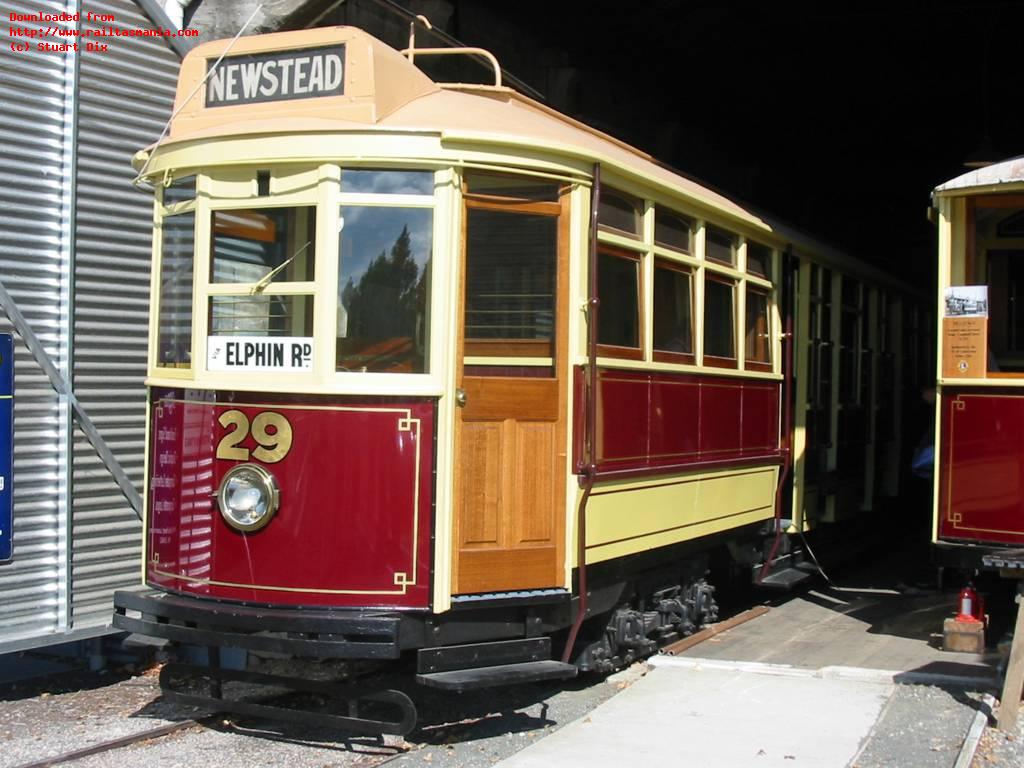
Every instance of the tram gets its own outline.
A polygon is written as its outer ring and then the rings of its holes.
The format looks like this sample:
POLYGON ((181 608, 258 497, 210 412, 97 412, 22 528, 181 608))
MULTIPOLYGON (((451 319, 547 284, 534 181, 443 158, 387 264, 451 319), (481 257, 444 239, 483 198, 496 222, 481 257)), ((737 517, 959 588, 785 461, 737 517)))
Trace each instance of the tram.
MULTIPOLYGON (((282 682, 323 692, 325 684, 225 668, 219 648, 308 658, 414 665, 416 683, 453 691, 613 670, 715 619, 717 608, 708 569, 721 559, 764 586, 786 586, 808 575, 792 540, 866 515, 898 485, 902 396, 915 387, 927 326, 913 293, 881 273, 657 163, 646 154, 502 86, 499 67, 493 85, 438 84, 414 66, 423 50, 396 51, 355 27, 334 27, 204 44, 185 57, 167 138, 136 156, 136 170, 155 190, 143 583, 156 593, 118 592, 113 625, 127 631, 210 649, 210 667, 166 666, 162 683, 169 694, 244 712, 268 712, 252 702, 228 701, 223 681, 282 682), (212 679, 208 696, 178 683, 192 674, 212 679)), ((357 706, 391 713, 334 715, 331 723, 362 732, 407 732, 416 718, 406 693, 336 687, 357 706)))
POLYGON ((939 235, 939 279, 936 305, 941 319, 936 403, 933 541, 937 562, 969 570, 1024 566, 1024 496, 1021 491, 1024 462, 1021 437, 1024 432, 1024 307, 1017 303, 1024 284, 1024 159, 1017 158, 968 172, 939 186, 932 193, 939 235))

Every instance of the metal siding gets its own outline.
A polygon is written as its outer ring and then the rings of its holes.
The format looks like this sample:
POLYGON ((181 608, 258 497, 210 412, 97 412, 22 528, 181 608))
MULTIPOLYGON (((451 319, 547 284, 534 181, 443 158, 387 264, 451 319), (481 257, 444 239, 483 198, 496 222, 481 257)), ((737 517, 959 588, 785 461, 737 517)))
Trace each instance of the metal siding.
MULTIPOLYGON (((4 153, 0 171, 0 278, 57 366, 66 370, 69 236, 68 223, 70 218, 73 106, 70 96, 74 62, 71 56, 35 51, 14 52, 7 44, 0 48, 0 144, 4 153)), ((16 640, 54 634, 66 625, 66 482, 67 408, 16 334, 14 485, 14 562, 0 567, 0 653, 16 640)), ((4 11, 22 14, 71 12, 71 4, 58 2, 8 2, 4 11)), ((10 26, 45 30, 46 23, 12 22, 10 26)), ((6 317, 0 313, 0 331, 13 331, 6 317)))
MULTIPOLYGON (((106 53, 85 52, 81 58, 78 123, 78 154, 74 324, 74 390, 140 493, 143 484, 147 326, 150 282, 152 195, 132 186, 131 156, 157 139, 172 109, 179 60, 164 39, 143 37, 103 38, 109 49, 106 53)), ((72 619, 75 630, 110 622, 112 590, 138 586, 142 526, 82 433, 75 433, 73 458, 72 557, 72 619)), ((81 10, 116 16, 118 27, 149 28, 156 26, 133 2, 122 0, 85 1, 81 10)))

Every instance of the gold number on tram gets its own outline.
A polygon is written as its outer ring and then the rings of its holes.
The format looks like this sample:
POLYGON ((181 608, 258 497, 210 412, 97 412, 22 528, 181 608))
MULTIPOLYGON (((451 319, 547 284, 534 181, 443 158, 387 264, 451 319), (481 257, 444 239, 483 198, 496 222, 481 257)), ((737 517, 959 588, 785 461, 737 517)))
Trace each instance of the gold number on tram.
POLYGON ((230 410, 223 413, 218 420, 221 425, 229 430, 218 444, 216 458, 229 460, 246 461, 249 457, 249 449, 238 446, 249 432, 249 421, 245 414, 238 410, 230 410))
POLYGON ((251 434, 260 446, 252 451, 253 457, 265 463, 275 463, 281 461, 288 453, 292 445, 293 435, 291 425, 283 415, 273 412, 264 412, 256 416, 252 423, 251 434), (274 428, 268 433, 268 427, 274 428))
POLYGON ((222 413, 218 420, 221 425, 229 430, 220 441, 216 453, 216 458, 235 461, 247 461, 250 456, 250 449, 240 445, 250 434, 259 446, 251 451, 252 457, 264 463, 275 463, 284 459, 291 449, 293 441, 293 430, 287 419, 281 414, 274 412, 262 412, 253 419, 250 432, 250 422, 245 414, 238 410, 230 410, 222 413))

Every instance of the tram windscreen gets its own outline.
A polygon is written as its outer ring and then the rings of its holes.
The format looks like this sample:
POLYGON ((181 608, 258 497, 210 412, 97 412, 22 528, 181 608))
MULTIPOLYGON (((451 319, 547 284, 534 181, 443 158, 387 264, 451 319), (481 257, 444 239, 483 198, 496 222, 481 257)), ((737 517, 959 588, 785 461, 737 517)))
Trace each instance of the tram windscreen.
POLYGON ((337 327, 337 370, 363 372, 427 373, 433 211, 429 208, 354 205, 341 207, 337 327))
POLYGON ((315 207, 299 207, 219 210, 212 213, 212 243, 209 281, 220 288, 235 285, 239 289, 210 296, 210 335, 220 335, 305 337, 312 336, 313 297, 311 287, 307 293, 279 295, 274 289, 284 284, 309 283, 314 279, 315 257, 315 207))

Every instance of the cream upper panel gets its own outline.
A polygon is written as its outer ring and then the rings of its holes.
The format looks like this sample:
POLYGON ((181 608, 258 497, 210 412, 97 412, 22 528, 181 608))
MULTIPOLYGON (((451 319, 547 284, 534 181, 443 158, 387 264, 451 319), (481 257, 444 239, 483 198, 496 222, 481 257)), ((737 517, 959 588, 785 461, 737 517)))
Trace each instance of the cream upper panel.
POLYGON ((173 121, 162 149, 186 142, 276 134, 425 133, 440 136, 443 145, 458 148, 540 148, 559 155, 612 164, 648 183, 653 181, 691 199, 694 203, 762 231, 769 229, 763 219, 745 207, 657 163, 651 156, 506 88, 479 86, 438 86, 398 52, 355 27, 336 27, 247 37, 235 41, 217 41, 197 47, 183 61, 173 121), (336 57, 343 46, 344 56, 343 84, 336 84, 335 68, 313 60, 327 55, 336 57), (298 59, 306 60, 299 79, 298 59), (316 63, 318 73, 313 84, 312 68, 316 63), (224 59, 210 71, 221 55, 224 59))

